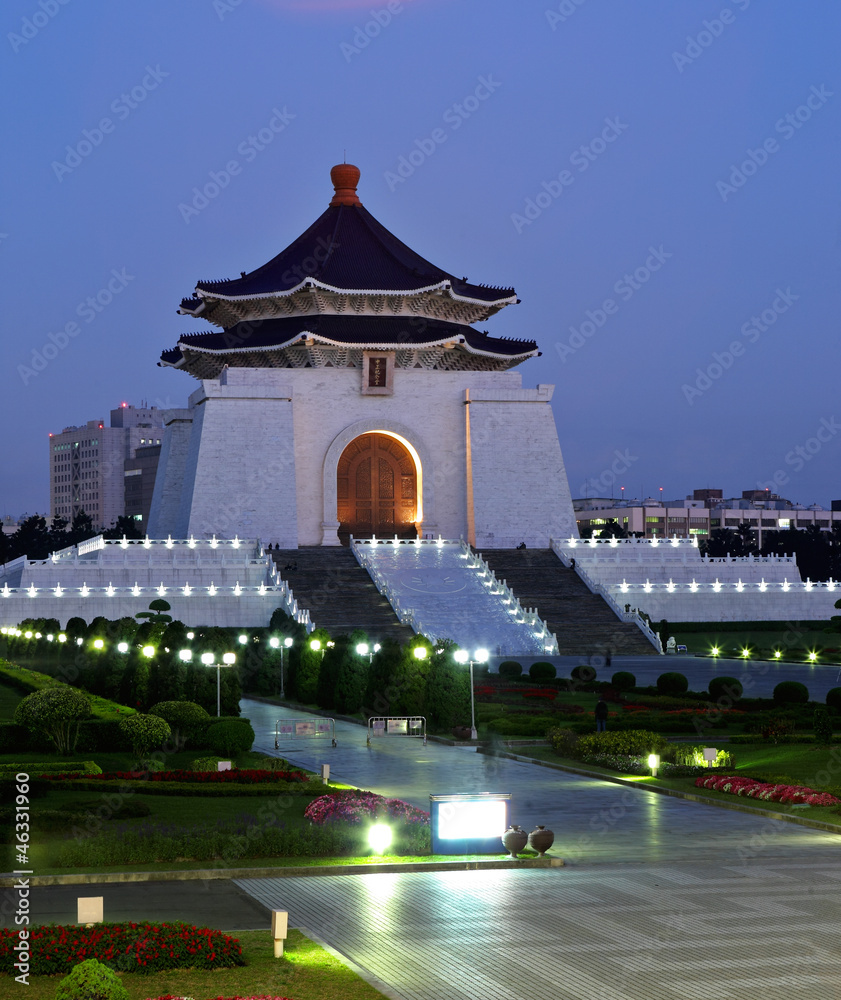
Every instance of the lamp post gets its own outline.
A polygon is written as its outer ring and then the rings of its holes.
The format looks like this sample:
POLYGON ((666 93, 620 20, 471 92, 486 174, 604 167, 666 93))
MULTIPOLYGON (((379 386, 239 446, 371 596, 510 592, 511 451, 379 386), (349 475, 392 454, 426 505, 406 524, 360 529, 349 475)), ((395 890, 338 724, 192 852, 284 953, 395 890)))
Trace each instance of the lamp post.
POLYGON ((373 655, 380 650, 381 647, 379 643, 375 643, 372 648, 366 643, 358 643, 355 648, 356 653, 361 656, 368 655, 369 657, 369 665, 372 664, 373 655))
POLYGON ((276 637, 271 637, 268 644, 274 649, 280 649, 281 660, 280 697, 285 697, 284 664, 284 658, 285 650, 290 649, 295 641, 290 637, 285 637, 282 641, 276 637))
POLYGON ((488 650, 480 647, 472 656, 466 650, 455 650, 454 657, 458 663, 462 664, 469 661, 470 679, 471 719, 471 739, 476 740, 478 735, 475 723, 474 677, 473 672, 473 668, 474 662, 485 663, 488 658, 488 650))

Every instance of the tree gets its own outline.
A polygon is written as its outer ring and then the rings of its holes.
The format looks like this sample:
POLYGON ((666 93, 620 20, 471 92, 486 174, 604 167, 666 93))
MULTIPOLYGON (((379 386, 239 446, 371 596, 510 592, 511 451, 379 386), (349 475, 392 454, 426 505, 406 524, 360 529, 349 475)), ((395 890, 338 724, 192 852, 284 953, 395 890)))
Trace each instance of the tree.
POLYGON ((150 623, 158 625, 170 624, 173 620, 171 616, 165 613, 171 610, 171 605, 166 601, 160 598, 154 600, 150 603, 148 611, 136 613, 135 617, 139 619, 147 619, 150 623))
POLYGON ((78 725, 80 720, 88 717, 91 713, 91 702, 86 694, 68 685, 57 685, 34 692, 23 699, 16 708, 14 718, 16 723, 25 727, 34 733, 45 735, 56 747, 59 753, 66 755, 73 754, 78 736, 78 725))
POLYGON ((131 539, 141 539, 145 538, 145 534, 140 527, 140 523, 132 517, 127 515, 120 515, 111 527, 102 532, 104 538, 115 540, 124 538, 131 539))
POLYGON ((22 521, 17 530, 11 537, 12 559, 24 554, 29 560, 43 560, 47 558, 52 550, 50 546, 50 535, 44 516, 35 514, 22 521))
POLYGON ((469 665, 457 663, 453 655, 457 647, 453 643, 433 655, 428 676, 425 700, 425 712, 428 727, 432 729, 449 730, 454 726, 468 724, 470 719, 470 674, 469 665))
POLYGON ((338 712, 345 714, 356 714, 361 708, 364 700, 371 654, 360 654, 356 652, 356 647, 361 644, 368 644, 367 634, 360 630, 354 630, 350 637, 346 651, 340 663, 335 685, 334 705, 338 712))
POLYGON ((295 697, 304 704, 310 704, 315 703, 318 689, 318 683, 323 657, 326 653, 327 643, 330 639, 329 633, 322 629, 315 629, 311 634, 308 641, 302 643, 297 666, 294 677, 290 679, 294 687, 293 692, 295 697), (314 650, 311 643, 320 642, 320 648, 314 650))

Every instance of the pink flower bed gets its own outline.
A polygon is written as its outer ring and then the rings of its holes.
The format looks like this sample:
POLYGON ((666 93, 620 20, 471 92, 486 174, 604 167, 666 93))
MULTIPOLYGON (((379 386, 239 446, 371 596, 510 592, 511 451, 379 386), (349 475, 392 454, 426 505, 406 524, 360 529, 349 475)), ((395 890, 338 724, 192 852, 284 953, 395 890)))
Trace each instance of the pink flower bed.
POLYGON ((840 804, 841 800, 828 793, 819 792, 804 786, 776 785, 757 781, 749 778, 734 776, 711 776, 698 778, 695 783, 696 787, 702 787, 746 797, 789 804, 804 804, 812 806, 830 806, 840 804))
POLYGON ((322 796, 312 801, 307 807, 304 813, 305 818, 318 825, 339 821, 360 824, 364 821, 385 818, 402 820, 408 823, 424 825, 429 824, 429 814, 398 799, 388 799, 371 792, 348 790, 322 796))
MULTIPOLYGON (((213 999, 215 1000, 290 1000, 290 998, 265 994, 260 995, 225 997, 219 997, 213 999)), ((192 998, 183 996, 179 996, 168 994, 163 996, 146 998, 146 1000, 192 1000, 192 998)))

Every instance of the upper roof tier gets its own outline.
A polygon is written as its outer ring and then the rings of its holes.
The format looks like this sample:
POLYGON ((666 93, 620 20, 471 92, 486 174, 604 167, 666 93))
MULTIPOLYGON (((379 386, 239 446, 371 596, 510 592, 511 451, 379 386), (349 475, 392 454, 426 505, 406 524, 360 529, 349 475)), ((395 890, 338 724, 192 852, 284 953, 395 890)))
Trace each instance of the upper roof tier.
MULTIPOLYGON (((304 288, 342 295, 441 296, 470 307, 468 322, 486 318, 506 305, 517 302, 514 289, 475 284, 455 276, 424 259, 387 230, 362 206, 356 192, 360 171, 350 164, 341 164, 330 170, 335 192, 328 208, 307 230, 277 256, 254 271, 232 280, 198 282, 193 297, 182 300, 180 312, 204 318, 221 327, 246 318, 252 307, 262 316, 276 311, 262 307, 266 300, 288 299, 304 288)), ((290 302, 282 311, 288 314, 290 302)))

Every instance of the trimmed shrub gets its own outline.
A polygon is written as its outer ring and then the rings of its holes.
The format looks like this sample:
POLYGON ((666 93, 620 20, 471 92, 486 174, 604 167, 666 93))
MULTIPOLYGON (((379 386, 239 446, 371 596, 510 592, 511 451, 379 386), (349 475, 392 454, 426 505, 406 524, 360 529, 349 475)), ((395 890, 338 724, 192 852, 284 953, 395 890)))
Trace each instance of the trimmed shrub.
POLYGON ((56 990, 55 1000, 130 1000, 129 994, 117 975, 111 968, 90 957, 74 967, 70 974, 61 980, 56 990))
POLYGON ((492 719, 487 724, 488 730, 502 736, 520 736, 526 738, 543 738, 555 720, 550 716, 541 716, 513 715, 492 719))
POLYGON ((166 721, 153 715, 136 714, 121 721, 119 725, 122 732, 131 744, 134 753, 143 756, 161 747, 171 734, 170 727, 166 721))
POLYGON ((189 766, 192 771, 211 772, 216 772, 218 769, 218 763, 222 758, 210 756, 194 759, 189 766))
POLYGON ((205 728, 210 724, 210 716, 204 708, 192 701, 164 701, 156 704, 149 709, 149 715, 160 717, 169 724, 173 739, 178 746, 182 746, 191 737, 205 728))
POLYGON ((634 756, 661 752, 669 746, 668 740, 660 734, 647 730, 630 730, 622 732, 602 732, 580 737, 577 748, 579 755, 594 754, 610 754, 634 756))
POLYGON ((592 683, 596 678, 596 672, 595 668, 588 664, 579 664, 570 670, 570 675, 573 680, 583 683, 592 683))
POLYGON ((500 663, 498 670, 499 677, 509 678, 513 679, 519 677, 522 673, 522 665, 517 661, 507 660, 500 663))
POLYGON ((678 696, 684 693, 688 690, 688 681, 684 674, 677 672, 665 672, 657 678, 656 686, 659 694, 671 696, 678 696))
POLYGON ((627 671, 618 671, 612 675, 611 683, 614 688, 619 691, 627 691, 636 687, 636 679, 635 675, 627 671))
POLYGON ((841 687, 836 687, 829 690, 826 695, 825 701, 827 706, 832 712, 841 714, 841 687))
POLYGON ((712 700, 717 701, 723 698, 730 698, 737 701, 743 695, 743 687, 741 683, 738 679, 727 676, 719 676, 711 679, 708 685, 708 692, 712 700))
POLYGON ((568 728, 555 728, 548 731, 547 735, 553 750, 561 756, 574 758, 577 754, 577 746, 581 735, 568 728))
POLYGON ((529 676, 534 681, 540 683, 555 679, 557 672, 556 668, 552 663, 545 661, 538 661, 531 664, 529 668, 529 676))
POLYGON ((246 724, 231 722, 221 722, 210 726, 206 734, 206 741, 212 752, 227 759, 250 750, 256 736, 250 723, 246 724))
POLYGON ((783 681, 776 685, 773 692, 773 699, 775 703, 789 705, 804 704, 808 702, 809 698, 809 693, 807 688, 804 684, 794 681, 783 681))
POLYGON ((78 737, 78 722, 91 714, 91 702, 87 695, 67 685, 57 685, 34 692, 23 699, 16 707, 14 721, 36 734, 43 734, 53 742, 59 753, 72 754, 78 737))
MULTIPOLYGON (((0 764, 0 778, 13 776, 18 773, 25 773, 31 776, 35 775, 54 774, 67 770, 57 762, 22 764, 15 763, 7 764, 0 764)), ((102 769, 93 761, 72 762, 72 770, 88 774, 102 774, 102 769)))

